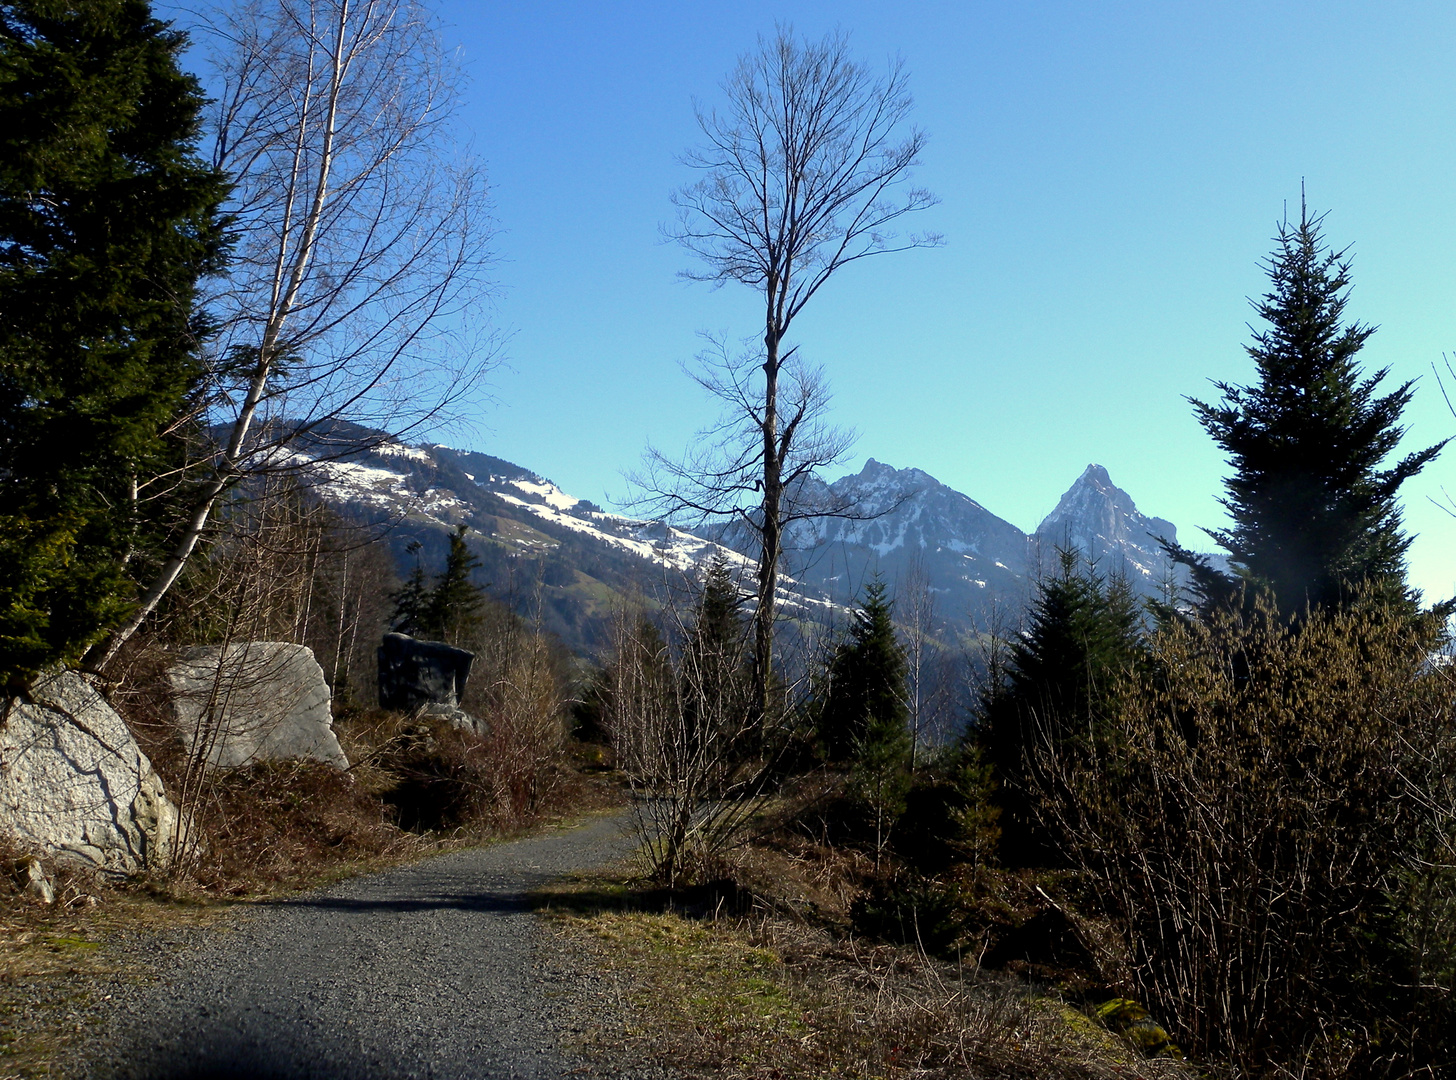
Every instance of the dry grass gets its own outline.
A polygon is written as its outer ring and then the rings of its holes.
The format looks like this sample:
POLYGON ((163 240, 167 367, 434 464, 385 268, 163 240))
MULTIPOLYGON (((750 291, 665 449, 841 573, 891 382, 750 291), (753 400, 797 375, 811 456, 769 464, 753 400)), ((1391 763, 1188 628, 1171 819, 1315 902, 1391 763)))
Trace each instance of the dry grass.
POLYGON ((1164 1078, 1193 1076, 1186 1066, 1169 1060, 1145 1061, 1126 1043, 1054 995, 1019 979, 937 961, 910 950, 870 944, 758 903, 737 914, 725 898, 635 891, 620 879, 588 879, 563 883, 540 894, 541 910, 572 949, 583 949, 613 986, 618 1007, 586 1019, 583 1052, 602 1061, 668 1067, 687 1076, 707 1078, 824 1076, 900 1078, 1164 1078))
POLYGON ((83 1037, 84 1029, 74 1018, 77 1005, 86 1003, 101 982, 110 976, 145 977, 116 946, 119 936, 141 932, 162 932, 210 925, 229 911, 231 902, 194 895, 178 895, 153 882, 118 887, 63 868, 52 871, 58 898, 50 906, 21 895, 9 877, 0 882, 0 1079, 51 1076, 53 1059, 73 1040, 83 1037))

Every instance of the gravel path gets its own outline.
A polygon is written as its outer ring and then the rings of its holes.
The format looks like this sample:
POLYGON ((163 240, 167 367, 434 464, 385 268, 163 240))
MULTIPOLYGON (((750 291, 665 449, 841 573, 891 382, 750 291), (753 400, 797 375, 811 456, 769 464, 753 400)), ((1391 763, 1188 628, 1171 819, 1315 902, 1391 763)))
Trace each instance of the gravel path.
POLYGON ((572 999, 593 990, 549 958, 525 894, 563 873, 601 866, 631 846, 621 818, 609 818, 519 841, 433 858, 411 866, 356 879, 284 902, 253 906, 218 930, 204 931, 195 947, 176 950, 160 959, 159 981, 117 996, 117 1018, 107 1033, 90 1042, 88 1073, 98 1077, 198 1080, 202 1078, 447 1078, 562 1077, 584 1069, 562 1044, 573 1041, 572 999))

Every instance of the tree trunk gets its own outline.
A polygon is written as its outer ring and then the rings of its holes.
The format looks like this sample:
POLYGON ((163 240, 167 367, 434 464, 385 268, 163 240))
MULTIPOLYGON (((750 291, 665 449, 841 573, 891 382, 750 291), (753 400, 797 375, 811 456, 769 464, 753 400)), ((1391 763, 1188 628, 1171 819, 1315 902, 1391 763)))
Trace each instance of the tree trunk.
POLYGON ((782 464, 779 451, 777 401, 781 331, 775 326, 771 309, 768 329, 765 336, 766 356, 763 368, 766 377, 764 413, 762 419, 763 451, 763 480, 761 554, 758 570, 758 595, 754 623, 755 627, 754 686, 760 721, 766 720, 770 714, 773 641, 777 572, 781 546, 782 486, 782 464))
MULTIPOLYGON (((249 383, 238 413, 231 425, 228 444, 220 456, 216 476, 203 486, 184 523, 179 540, 157 574, 140 595, 132 615, 106 639, 89 649, 82 663, 87 671, 101 672, 150 615, 180 575, 197 544, 219 497, 243 476, 244 450, 279 351, 283 332, 305 282, 330 197, 330 179, 334 161, 339 108, 345 80, 344 45, 352 16, 348 0, 336 12, 327 91, 315 177, 295 250, 288 251, 287 230, 278 250, 272 285, 273 291, 249 383)), ((305 100, 295 151, 296 175, 302 174, 309 148, 303 142, 309 119, 305 100)), ((291 185, 288 194, 288 225, 297 188, 291 185)))

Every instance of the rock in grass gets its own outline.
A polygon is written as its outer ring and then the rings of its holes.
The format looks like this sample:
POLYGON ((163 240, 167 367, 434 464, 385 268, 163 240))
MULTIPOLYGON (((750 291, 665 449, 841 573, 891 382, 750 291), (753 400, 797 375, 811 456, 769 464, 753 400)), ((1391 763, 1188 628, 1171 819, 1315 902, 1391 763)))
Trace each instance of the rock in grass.
POLYGON ((1134 1000, 1126 998, 1114 998, 1096 1007, 1096 1015, 1106 1026, 1126 1039, 1145 1057, 1167 1057, 1182 1059, 1183 1053, 1163 1027, 1155 1021, 1141 1004, 1134 1000))
POLYGON ((167 865, 179 818, 151 764, 120 717, 98 691, 77 672, 55 668, 39 676, 24 695, 0 701, 0 830, 15 844, 82 867, 128 875, 167 865))
POLYGON ((242 642, 225 648, 209 647, 191 649, 168 672, 178 729, 190 753, 213 768, 232 768, 265 761, 311 758, 346 770, 349 765, 332 728, 331 693, 322 670, 309 648, 285 642, 242 642))
POLYGON ((53 882, 38 859, 32 857, 22 861, 17 875, 21 881, 23 893, 47 905, 55 902, 55 891, 53 882))

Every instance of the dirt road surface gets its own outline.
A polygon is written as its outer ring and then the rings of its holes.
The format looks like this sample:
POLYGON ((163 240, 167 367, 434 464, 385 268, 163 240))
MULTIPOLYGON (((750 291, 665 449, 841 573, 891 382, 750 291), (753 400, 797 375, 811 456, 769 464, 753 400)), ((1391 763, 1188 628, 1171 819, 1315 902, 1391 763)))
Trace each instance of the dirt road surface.
POLYGON ((116 991, 112 1019, 88 1044, 81 1073, 99 1078, 169 1080, 252 1078, 360 1078, 549 1078, 602 1074, 574 1057, 570 1049, 575 1031, 572 1002, 597 990, 542 948, 544 931, 529 909, 527 893, 561 874, 600 866, 625 854, 631 845, 622 818, 607 818, 525 839, 443 856, 347 882, 281 902, 252 905, 188 946, 158 956, 158 980, 116 991))

